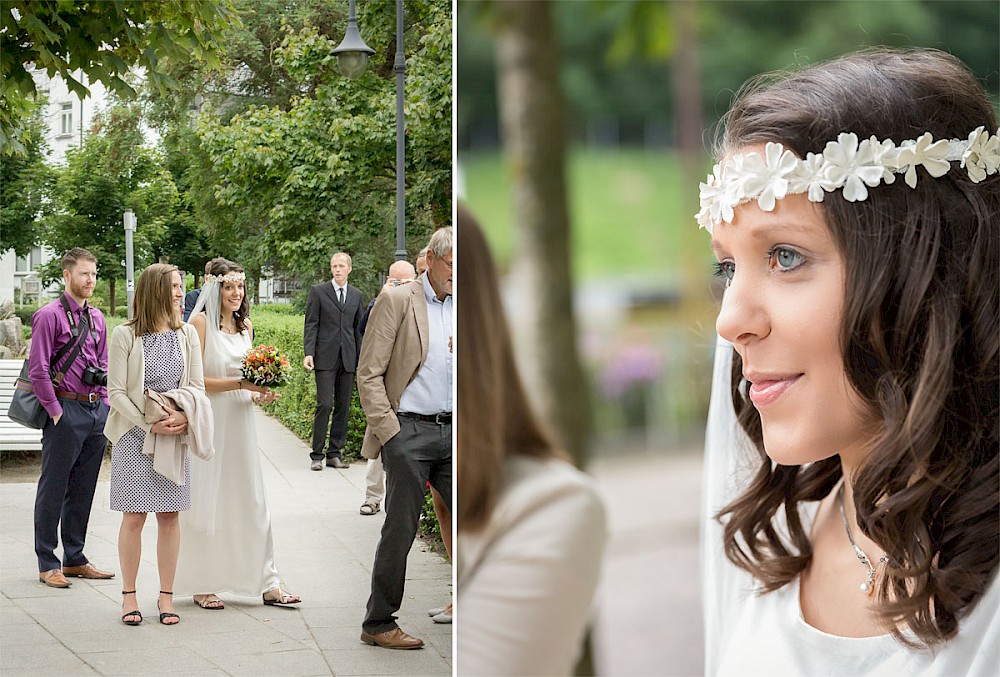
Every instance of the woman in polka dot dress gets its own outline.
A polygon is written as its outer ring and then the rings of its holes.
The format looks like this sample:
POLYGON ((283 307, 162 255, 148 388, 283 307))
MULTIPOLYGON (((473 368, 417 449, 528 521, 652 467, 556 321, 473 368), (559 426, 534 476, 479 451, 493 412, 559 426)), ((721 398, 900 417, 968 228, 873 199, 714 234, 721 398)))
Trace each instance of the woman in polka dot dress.
POLYGON ((189 463, 185 460, 185 482, 179 485, 154 470, 152 457, 142 452, 146 434, 179 435, 187 430, 187 419, 181 411, 168 411, 168 418, 154 424, 147 423, 144 415, 146 389, 163 392, 187 385, 204 390, 204 383, 199 339, 193 328, 181 322, 179 303, 183 296, 183 284, 176 266, 154 263, 141 274, 136 285, 133 319, 113 331, 109 349, 108 390, 111 409, 104 434, 112 441, 111 509, 123 512, 119 538, 119 555, 123 581, 123 623, 137 626, 142 620, 136 597, 136 581, 141 552, 141 536, 147 513, 155 511, 157 519, 157 564, 160 582, 160 592, 157 605, 162 625, 175 625, 180 620, 173 608, 172 591, 180 543, 178 512, 189 509, 191 504, 189 463))

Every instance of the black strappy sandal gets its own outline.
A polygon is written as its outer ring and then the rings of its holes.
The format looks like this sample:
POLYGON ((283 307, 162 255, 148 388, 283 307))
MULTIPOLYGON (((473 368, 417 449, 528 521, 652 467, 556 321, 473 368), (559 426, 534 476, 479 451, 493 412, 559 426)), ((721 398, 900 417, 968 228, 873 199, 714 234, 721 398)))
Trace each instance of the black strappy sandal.
MULTIPOLYGON (((171 612, 160 612, 159 615, 159 621, 161 624, 171 626, 179 624, 180 617, 178 614, 171 612), (172 623, 166 623, 165 620, 170 618, 176 618, 178 622, 172 623)), ((161 589, 160 594, 173 595, 173 591, 162 591, 161 589)), ((158 612, 160 607, 158 598, 157 603, 158 612)))
MULTIPOLYGON (((137 608, 136 610, 123 614, 122 619, 123 623, 130 626, 138 626, 142 621, 142 614, 137 608), (135 617, 137 616, 139 620, 125 620, 131 617, 135 617)), ((122 591, 123 596, 126 595, 133 595, 137 592, 135 590, 131 591, 122 591)))

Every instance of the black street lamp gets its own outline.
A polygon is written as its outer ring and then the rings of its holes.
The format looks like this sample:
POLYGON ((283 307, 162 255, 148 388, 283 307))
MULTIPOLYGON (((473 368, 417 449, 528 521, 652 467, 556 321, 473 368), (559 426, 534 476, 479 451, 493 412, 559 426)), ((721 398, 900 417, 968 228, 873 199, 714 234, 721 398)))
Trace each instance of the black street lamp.
MULTIPOLYGON (((403 0, 396 0, 396 49, 394 65, 394 71, 396 75, 396 176, 397 180, 396 195, 396 260, 404 260, 408 257, 405 246, 405 143, 404 106, 404 85, 406 65, 403 47, 403 0)), ((362 75, 367 65, 368 56, 375 51, 367 46, 361 38, 358 28, 355 11, 355 0, 350 0, 348 25, 344 40, 332 52, 337 55, 340 70, 347 78, 356 79, 362 75)))

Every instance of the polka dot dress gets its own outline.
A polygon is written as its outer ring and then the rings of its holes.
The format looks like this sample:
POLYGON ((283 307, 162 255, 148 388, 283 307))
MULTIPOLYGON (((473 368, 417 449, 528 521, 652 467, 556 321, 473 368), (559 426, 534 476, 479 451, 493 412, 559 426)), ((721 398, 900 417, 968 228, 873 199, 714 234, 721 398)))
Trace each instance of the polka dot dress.
MULTIPOLYGON (((153 458, 142 452, 146 432, 141 428, 133 427, 114 444, 112 451, 111 494, 110 506, 112 510, 126 512, 170 512, 187 510, 191 507, 190 490, 190 459, 185 459, 185 485, 179 486, 153 470, 153 458)), ((183 372, 184 364, 177 333, 172 331, 141 336, 144 353, 145 377, 145 388, 159 392, 165 392, 178 387, 183 372)))

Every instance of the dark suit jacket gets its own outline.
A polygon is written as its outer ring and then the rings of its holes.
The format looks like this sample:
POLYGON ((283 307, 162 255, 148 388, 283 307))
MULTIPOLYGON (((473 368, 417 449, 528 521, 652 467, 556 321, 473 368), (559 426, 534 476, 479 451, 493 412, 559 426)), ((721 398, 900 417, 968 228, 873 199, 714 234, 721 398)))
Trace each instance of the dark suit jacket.
POLYGON ((364 336, 369 318, 373 307, 379 296, 377 296, 370 301, 366 309, 362 315, 359 328, 362 337, 364 336))
POLYGON ((304 330, 304 354, 313 356, 315 370, 334 369, 339 354, 342 358, 343 370, 355 373, 361 344, 360 321, 365 309, 363 297, 358 289, 348 284, 343 308, 336 300, 336 292, 332 282, 328 281, 311 287, 308 297, 304 330))
POLYGON ((187 322, 199 298, 201 290, 199 287, 198 289, 194 289, 186 294, 184 298, 184 303, 183 320, 187 322))

